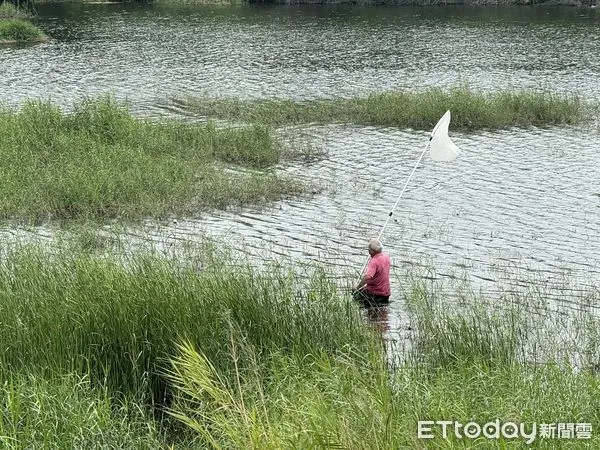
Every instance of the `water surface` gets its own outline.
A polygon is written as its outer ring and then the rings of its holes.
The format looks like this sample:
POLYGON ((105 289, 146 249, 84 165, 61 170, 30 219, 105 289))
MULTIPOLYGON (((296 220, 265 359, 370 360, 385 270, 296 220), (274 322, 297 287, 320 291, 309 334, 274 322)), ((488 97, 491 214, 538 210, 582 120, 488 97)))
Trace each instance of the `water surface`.
POLYGON ((599 98, 600 42, 597 38, 600 16, 593 10, 574 9, 433 7, 429 8, 287 7, 250 6, 242 7, 61 4, 40 6, 37 23, 53 40, 42 45, 0 48, 1 102, 20 102, 29 97, 49 97, 60 103, 69 104, 85 95, 113 91, 118 97, 129 100, 140 114, 155 115, 169 114, 170 99, 180 96, 307 99, 356 96, 389 89, 411 90, 467 84, 473 88, 486 91, 520 89, 577 93, 587 98, 599 98))

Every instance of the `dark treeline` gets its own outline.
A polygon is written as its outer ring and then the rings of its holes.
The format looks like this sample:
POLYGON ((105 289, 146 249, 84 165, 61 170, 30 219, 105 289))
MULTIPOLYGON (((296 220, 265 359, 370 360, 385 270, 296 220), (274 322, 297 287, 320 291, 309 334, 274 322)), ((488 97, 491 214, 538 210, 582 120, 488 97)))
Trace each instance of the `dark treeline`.
MULTIPOLYGON (((292 5, 306 4, 317 5, 333 5, 338 4, 367 6, 365 5, 378 6, 455 6, 459 5, 476 6, 543 5, 552 6, 595 7, 597 4, 597 0, 211 0, 198 0, 199 4, 213 3, 218 4, 259 4, 292 5)), ((1 3, 8 3, 12 4, 19 9, 35 13, 35 5, 41 3, 53 3, 53 1, 43 0, 5 0, 1 3)), ((122 3, 168 3, 170 0, 122 0, 122 3)))

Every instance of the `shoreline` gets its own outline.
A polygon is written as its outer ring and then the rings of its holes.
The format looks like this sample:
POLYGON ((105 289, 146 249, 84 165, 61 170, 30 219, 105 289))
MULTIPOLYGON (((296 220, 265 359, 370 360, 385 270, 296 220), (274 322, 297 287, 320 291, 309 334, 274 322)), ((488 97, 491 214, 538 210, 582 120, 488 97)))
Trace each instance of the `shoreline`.
MULTIPOLYGON (((410 6, 425 7, 430 6, 437 7, 456 6, 479 7, 502 7, 521 6, 544 7, 566 7, 592 9, 597 8, 598 0, 465 0, 273 0, 269 1, 253 0, 193 0, 185 1, 185 5, 222 6, 315 6, 354 6, 363 7, 367 6, 378 7, 405 7, 410 6)), ((98 0, 81 0, 68 3, 78 3, 84 5, 110 5, 121 4, 125 5, 135 3, 130 1, 98 0)), ((148 3, 165 5, 172 4, 181 4, 181 1, 165 0, 156 0, 148 3)), ((67 0, 53 1, 41 0, 35 4, 58 4, 67 3, 67 0)))
POLYGON ((33 40, 0 40, 0 45, 22 44, 33 44, 47 42, 51 39, 50 38, 46 36, 41 38, 33 40))
MULTIPOLYGON (((478 7, 507 7, 520 6, 543 7, 566 7, 590 9, 596 8, 598 0, 475 0, 352 0, 289 0, 259 1, 219 0, 197 0, 189 3, 200 5, 247 6, 267 5, 272 6, 346 6, 369 7, 451 7, 455 6, 478 7)), ((158 0, 154 3, 161 4, 177 3, 167 0, 158 0)), ((83 2, 89 4, 92 2, 83 2)))

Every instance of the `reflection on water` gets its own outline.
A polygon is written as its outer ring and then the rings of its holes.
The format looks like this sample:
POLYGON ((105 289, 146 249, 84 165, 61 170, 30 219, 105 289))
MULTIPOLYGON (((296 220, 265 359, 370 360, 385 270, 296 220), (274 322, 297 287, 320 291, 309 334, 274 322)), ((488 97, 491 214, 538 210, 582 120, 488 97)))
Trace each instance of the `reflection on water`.
POLYGON ((366 307, 362 308, 362 312, 368 323, 385 339, 389 339, 390 326, 389 315, 389 306, 385 305, 386 306, 382 306, 366 307))

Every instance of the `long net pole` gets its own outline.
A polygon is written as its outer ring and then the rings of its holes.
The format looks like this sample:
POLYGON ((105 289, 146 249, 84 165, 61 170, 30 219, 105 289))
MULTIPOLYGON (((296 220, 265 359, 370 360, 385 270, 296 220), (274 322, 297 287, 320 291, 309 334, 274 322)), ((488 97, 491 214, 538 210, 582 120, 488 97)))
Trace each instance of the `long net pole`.
MULTIPOLYGON (((381 237, 388 223, 392 217, 393 213, 397 206, 409 183, 425 154, 429 148, 431 141, 433 137, 433 132, 432 135, 429 139, 424 149, 416 163, 405 184, 400 194, 396 200, 390 211, 384 224, 377 237, 378 240, 381 241, 381 237)), ((362 277, 362 276, 370 258, 369 256, 363 266, 359 276, 362 277)))

